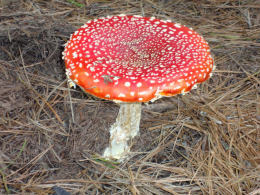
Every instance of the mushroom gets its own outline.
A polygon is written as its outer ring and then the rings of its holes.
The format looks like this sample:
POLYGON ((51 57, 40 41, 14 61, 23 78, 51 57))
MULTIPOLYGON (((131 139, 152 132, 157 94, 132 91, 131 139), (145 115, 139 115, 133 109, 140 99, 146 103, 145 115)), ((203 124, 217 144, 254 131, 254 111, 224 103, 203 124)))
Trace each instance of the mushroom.
POLYGON ((100 98, 110 100, 120 104, 120 109, 116 121, 110 128, 110 141, 109 145, 105 150, 103 156, 108 159, 123 159, 128 155, 130 148, 127 142, 138 134, 141 115, 141 102, 155 101, 163 96, 173 96, 177 94, 183 94, 195 87, 197 83, 201 83, 208 79, 213 68, 213 62, 207 42, 197 33, 191 29, 179 24, 150 17, 123 15, 95 19, 89 21, 75 32, 67 43, 63 55, 66 67, 66 73, 71 86, 79 85, 85 92, 100 98))

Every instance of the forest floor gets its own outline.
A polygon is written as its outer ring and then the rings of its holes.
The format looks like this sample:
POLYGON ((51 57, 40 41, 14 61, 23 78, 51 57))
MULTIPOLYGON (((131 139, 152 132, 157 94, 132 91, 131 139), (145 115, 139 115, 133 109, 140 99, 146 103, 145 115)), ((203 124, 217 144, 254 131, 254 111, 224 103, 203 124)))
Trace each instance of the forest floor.
POLYGON ((0 0, 0 194, 53 194, 56 186, 73 194, 131 194, 135 195, 194 194, 248 194, 253 195, 260 194, 260 153, 259 149, 260 115, 260 2, 253 0, 178 0, 174 1, 168 0, 45 0, 0 0), (140 135, 133 139, 130 157, 121 163, 105 162, 100 157, 109 140, 109 127, 115 121, 119 106, 112 102, 99 99, 84 93, 79 88, 69 89, 67 84, 62 53, 65 44, 73 32, 87 21, 99 17, 119 14, 153 16, 160 19, 168 19, 191 27, 205 38, 210 46, 216 68, 211 78, 189 93, 161 99, 143 106, 140 135))

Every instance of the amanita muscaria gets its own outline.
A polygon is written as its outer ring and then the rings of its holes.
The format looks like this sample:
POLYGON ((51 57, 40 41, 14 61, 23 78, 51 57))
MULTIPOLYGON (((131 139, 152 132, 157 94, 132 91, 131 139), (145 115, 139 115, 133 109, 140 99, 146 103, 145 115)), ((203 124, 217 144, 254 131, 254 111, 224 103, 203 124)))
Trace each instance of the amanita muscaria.
POLYGON ((179 24, 150 17, 132 16, 120 15, 90 20, 73 34, 67 44, 63 53, 66 67, 66 71, 69 81, 73 85, 78 85, 86 92, 100 98, 114 101, 120 104, 120 109, 116 121, 110 129, 110 144, 105 150, 104 157, 111 159, 123 159, 129 153, 130 149, 127 143, 129 140, 138 134, 141 115, 141 103, 156 100, 163 96, 172 96, 190 91, 197 83, 201 83, 208 79, 213 68, 213 62, 208 44, 199 34, 188 28, 179 24))

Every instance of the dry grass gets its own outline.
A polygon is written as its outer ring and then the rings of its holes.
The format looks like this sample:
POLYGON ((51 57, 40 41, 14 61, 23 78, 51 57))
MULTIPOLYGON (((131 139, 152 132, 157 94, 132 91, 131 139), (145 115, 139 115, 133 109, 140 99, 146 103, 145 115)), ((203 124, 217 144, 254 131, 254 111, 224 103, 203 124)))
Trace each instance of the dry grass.
POLYGON ((52 194, 52 186, 59 186, 74 194, 131 194, 135 195, 164 194, 246 194, 255 195, 260 193, 260 163, 259 140, 260 116, 260 2, 253 0, 193 0, 143 0, 139 1, 131 0, 85 0, 70 1, 48 0, 0 0, 0 177, 0 194, 52 194), (101 154, 108 142, 108 128, 115 119, 118 108, 117 104, 97 99, 84 93, 79 89, 73 90, 67 88, 64 72, 64 64, 61 58, 62 46, 74 30, 88 20, 93 18, 121 13, 153 16, 163 19, 171 19, 193 28, 205 37, 211 46, 217 68, 212 78, 187 95, 161 99, 151 104, 143 106, 140 137, 133 140, 132 157, 122 164, 114 164, 100 160, 96 154, 101 154))

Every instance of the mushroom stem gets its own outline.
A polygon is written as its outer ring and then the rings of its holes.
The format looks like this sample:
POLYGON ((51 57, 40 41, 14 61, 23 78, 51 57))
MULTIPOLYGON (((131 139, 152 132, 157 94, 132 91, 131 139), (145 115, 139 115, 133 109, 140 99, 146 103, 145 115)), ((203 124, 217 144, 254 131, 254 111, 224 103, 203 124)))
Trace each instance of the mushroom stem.
POLYGON ((127 143, 129 140, 137 135, 139 131, 139 127, 141 116, 141 103, 120 103, 120 109, 115 123, 111 126, 110 131, 110 140, 109 147, 106 148, 103 156, 108 159, 115 159, 119 160, 124 158, 125 157, 126 157, 130 150, 130 148, 127 143))

